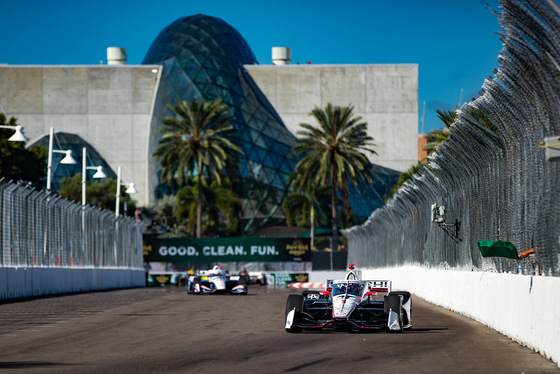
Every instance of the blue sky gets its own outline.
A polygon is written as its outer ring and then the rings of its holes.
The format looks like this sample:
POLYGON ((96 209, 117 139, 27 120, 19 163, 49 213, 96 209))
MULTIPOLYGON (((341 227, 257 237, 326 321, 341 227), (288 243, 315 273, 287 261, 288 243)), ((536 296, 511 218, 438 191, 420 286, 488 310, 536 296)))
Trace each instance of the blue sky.
POLYGON ((419 63, 419 131, 424 101, 426 108, 424 132, 443 126, 437 116, 435 109, 453 109, 460 99, 464 102, 477 97, 485 78, 492 74, 492 70, 499 67, 497 58, 502 46, 499 40, 500 25, 497 19, 486 7, 499 11, 498 0, 348 0, 344 2, 332 0, 161 0, 157 1, 135 0, 92 1, 80 0, 0 0, 0 63, 15 64, 93 64, 106 63, 106 48, 111 46, 126 47, 128 64, 140 64, 149 47, 161 30, 178 18, 200 13, 220 18, 238 30, 247 41, 260 64, 271 64, 271 46, 292 47, 292 62, 323 64, 360 64, 419 63))

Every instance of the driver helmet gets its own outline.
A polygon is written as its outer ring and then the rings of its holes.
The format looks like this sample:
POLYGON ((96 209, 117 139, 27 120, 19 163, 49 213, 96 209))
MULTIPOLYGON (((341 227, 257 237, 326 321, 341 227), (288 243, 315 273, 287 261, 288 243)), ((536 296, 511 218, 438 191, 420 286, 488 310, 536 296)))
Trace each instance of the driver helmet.
POLYGON ((349 283, 348 286, 348 292, 353 293, 358 293, 358 288, 359 290, 358 284, 354 283, 349 283))

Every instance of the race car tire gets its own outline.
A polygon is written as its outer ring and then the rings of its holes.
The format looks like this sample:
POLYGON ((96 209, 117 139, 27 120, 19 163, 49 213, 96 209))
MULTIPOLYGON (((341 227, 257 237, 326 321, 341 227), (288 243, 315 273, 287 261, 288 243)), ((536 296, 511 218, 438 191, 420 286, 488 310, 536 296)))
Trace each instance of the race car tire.
POLYGON ((288 297, 286 305, 286 317, 289 312, 295 308, 296 313, 297 312, 301 312, 303 307, 303 296, 298 294, 290 294, 288 297))
POLYGON ((402 333, 403 329, 403 317, 402 302, 401 295, 391 293, 384 297, 384 309, 385 313, 389 313, 391 311, 396 312, 399 320, 400 329, 396 330, 391 330, 387 327, 385 331, 388 332, 398 333, 402 333))
POLYGON ((245 277, 241 276, 240 276, 238 281, 237 284, 240 285, 244 286, 244 292, 240 293, 243 295, 247 295, 248 293, 249 283, 245 277))
POLYGON ((412 300, 410 292, 404 291, 393 291, 389 294, 394 295, 399 295, 403 296, 403 302, 402 300, 403 307, 402 316, 403 326, 410 326, 403 329, 408 331, 412 329, 411 325, 412 323, 412 300), (410 306, 410 314, 408 314, 404 307, 404 305, 408 302, 410 306))
POLYGON ((201 284, 201 278, 199 277, 195 277, 197 278, 194 278, 192 286, 193 290, 193 294, 194 293, 194 289, 198 286, 200 290, 200 293, 199 291, 198 295, 202 295, 201 284))
MULTIPOLYGON (((286 305, 286 312, 285 319, 287 319, 288 315, 289 312, 295 309, 296 313, 301 312, 303 307, 303 296, 298 294, 290 294, 288 297, 286 305)), ((294 326, 286 330, 287 332, 292 333, 298 333, 302 332, 302 329, 294 326)))

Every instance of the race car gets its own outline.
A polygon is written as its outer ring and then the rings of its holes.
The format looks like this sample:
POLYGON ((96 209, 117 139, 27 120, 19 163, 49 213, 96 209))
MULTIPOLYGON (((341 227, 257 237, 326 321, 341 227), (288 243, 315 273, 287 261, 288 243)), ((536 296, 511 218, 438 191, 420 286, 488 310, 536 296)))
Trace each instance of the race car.
POLYGON ((355 271, 355 265, 351 264, 344 280, 327 280, 325 291, 305 291, 301 294, 292 294, 288 296, 286 307, 285 330, 290 333, 299 333, 305 330, 320 330, 324 328, 331 328, 338 331, 366 331, 383 329, 388 332, 401 332, 412 328, 412 301, 410 292, 400 291, 392 291, 392 282, 388 280, 359 280, 359 271, 355 271))
POLYGON ((245 278, 247 284, 258 284, 262 286, 267 285, 268 283, 267 278, 265 273, 261 272, 249 272, 245 269, 243 269, 239 274, 240 279, 241 277, 245 278))
POLYGON ((187 282, 187 292, 191 294, 223 294, 227 293, 232 294, 239 294, 246 295, 248 292, 248 287, 245 279, 237 276, 229 276, 220 266, 216 265, 212 269, 206 270, 199 270, 197 274, 189 276, 187 282))

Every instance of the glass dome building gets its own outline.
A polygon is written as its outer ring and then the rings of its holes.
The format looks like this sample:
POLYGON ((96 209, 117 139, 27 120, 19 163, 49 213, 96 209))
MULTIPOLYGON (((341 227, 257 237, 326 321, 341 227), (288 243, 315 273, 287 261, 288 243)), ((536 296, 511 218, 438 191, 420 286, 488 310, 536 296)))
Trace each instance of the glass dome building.
MULTIPOLYGON (((166 107, 177 99, 189 101, 202 98, 208 101, 220 98, 226 103, 233 117, 232 125, 237 129, 237 143, 245 153, 239 156, 238 167, 242 182, 237 192, 243 202, 241 228, 243 233, 250 233, 259 228, 277 224, 284 224, 284 216, 280 207, 288 188, 287 176, 294 168, 297 160, 287 157, 296 138, 284 125, 280 117, 243 67, 244 64, 257 64, 256 59, 243 37, 233 28, 220 19, 202 15, 197 15, 179 19, 164 29, 154 41, 144 59, 143 64, 159 64, 163 66, 163 74, 153 116, 158 123, 152 123, 152 129, 157 128, 162 119, 173 113, 166 107)), ((150 139, 150 155, 157 149, 159 140, 155 130, 150 139)), ((154 180, 157 185, 155 197, 159 198, 166 192, 165 186, 154 180)), ((160 167, 154 160, 151 167, 160 167)), ((161 174, 156 171, 149 174, 156 176, 161 174)))
MULTIPOLYGON (((162 119, 173 114, 168 108, 168 104, 174 104, 176 99, 190 101, 203 98, 208 101, 220 98, 225 102, 233 118, 232 124, 237 132, 237 143, 245 153, 239 156, 238 169, 241 179, 236 192, 242 200, 241 230, 243 234, 249 234, 261 228, 276 225, 285 225, 285 217, 281 208, 282 201, 289 191, 288 174, 295 169, 297 158, 287 158, 296 139, 286 127, 274 108, 243 66, 258 63, 247 43, 238 31, 220 19, 200 14, 179 19, 161 31, 152 44, 142 63, 163 66, 161 79, 152 118, 148 153, 150 158, 149 167, 150 185, 156 199, 170 192, 170 187, 159 182, 160 166, 152 156, 158 146, 161 135, 154 131, 160 126, 162 119)), ((356 188, 350 187, 350 199, 356 220, 364 222, 375 208, 381 206, 384 193, 395 183, 399 173, 378 166, 375 186, 360 185, 356 188)))

